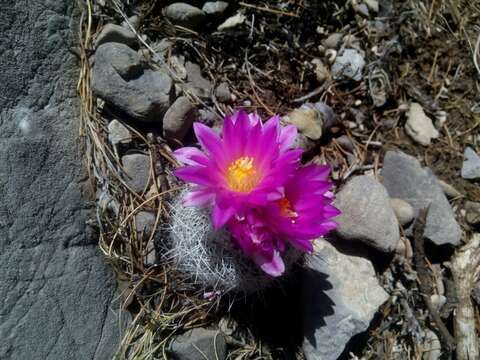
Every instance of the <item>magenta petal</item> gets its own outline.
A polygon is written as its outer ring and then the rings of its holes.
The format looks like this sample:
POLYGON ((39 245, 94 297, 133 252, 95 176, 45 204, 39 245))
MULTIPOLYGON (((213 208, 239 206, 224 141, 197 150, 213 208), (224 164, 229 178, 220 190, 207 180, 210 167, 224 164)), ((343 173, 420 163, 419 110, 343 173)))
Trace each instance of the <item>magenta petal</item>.
POLYGON ((186 166, 181 168, 174 171, 174 175, 185 181, 200 185, 213 185, 213 179, 211 175, 211 171, 208 171, 208 168, 200 166, 186 166))
POLYGON ((225 152, 222 141, 218 135, 210 128, 203 124, 196 122, 193 126, 197 138, 200 143, 205 150, 211 155, 212 159, 215 159, 219 163, 225 164, 225 152))
POLYGON ((273 255, 269 260, 266 256, 259 254, 255 254, 253 257, 254 262, 266 273, 274 277, 280 276, 284 273, 285 269, 285 265, 278 251, 274 249, 273 255))
POLYGON ((194 206, 201 207, 206 205, 212 203, 215 198, 215 194, 207 188, 201 188, 203 189, 193 190, 189 191, 183 198, 183 204, 186 206, 194 206))
POLYGON ((213 225, 215 230, 219 230, 221 228, 232 218, 235 213, 235 209, 232 207, 227 207, 225 208, 220 206, 219 203, 216 203, 213 208, 212 215, 212 219, 213 225))
POLYGON ((279 139, 280 145, 280 152, 284 152, 288 150, 293 144, 297 136, 297 130, 296 126, 292 125, 289 125, 282 128, 281 131, 279 139))
POLYGON ((207 165, 209 161, 207 156, 197 148, 191 147, 184 147, 180 148, 173 152, 173 154, 177 161, 187 165, 207 165))

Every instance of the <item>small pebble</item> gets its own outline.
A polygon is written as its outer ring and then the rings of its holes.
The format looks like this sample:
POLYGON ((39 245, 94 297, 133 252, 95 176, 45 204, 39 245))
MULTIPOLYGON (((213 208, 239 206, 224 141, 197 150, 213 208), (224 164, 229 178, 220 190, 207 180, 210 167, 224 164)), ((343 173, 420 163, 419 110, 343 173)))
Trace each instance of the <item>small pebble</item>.
POLYGON ((134 191, 138 193, 142 192, 146 187, 148 183, 149 179, 150 169, 150 157, 146 155, 142 154, 129 154, 122 157, 122 162, 125 173, 125 181, 130 188, 134 191))
POLYGON ((364 57, 358 50, 354 49, 345 49, 341 55, 337 56, 333 64, 331 69, 333 78, 336 79, 347 78, 356 81, 360 81, 363 76, 363 70, 365 66, 365 61, 364 57))
POLYGON ((222 24, 218 26, 217 31, 222 31, 230 29, 240 25, 244 23, 246 19, 246 16, 240 13, 237 13, 237 14, 225 20, 222 24))
POLYGON ((95 44, 97 48, 102 44, 110 42, 119 43, 125 44, 130 47, 135 47, 137 40, 136 36, 131 30, 115 24, 106 24, 96 39, 95 44))
POLYGON ((464 152, 464 159, 461 171, 461 176, 465 179, 473 180, 480 179, 480 157, 471 147, 467 147, 464 152))
POLYGON ((228 84, 224 82, 224 83, 219 84, 215 90, 215 95, 218 101, 222 102, 223 103, 228 103, 232 101, 232 95, 229 88, 228 84))
POLYGON ((114 119, 108 125, 108 138, 112 145, 116 145, 120 143, 125 144, 129 144, 132 140, 132 136, 129 130, 121 123, 118 120, 114 119))
POLYGON ((465 204, 465 219, 468 224, 472 226, 479 226, 480 224, 480 203, 476 202, 468 201, 465 204))
POLYGON ((407 115, 407 121, 405 125, 405 130, 408 135, 416 142, 424 146, 430 145, 432 139, 438 138, 440 134, 437 130, 433 125, 432 121, 425 113, 421 105, 417 103, 411 103, 407 115))
POLYGON ((334 33, 325 38, 321 43, 325 48, 338 50, 339 48, 344 35, 341 33, 334 33))
POLYGON ((462 193, 461 193, 455 188, 451 185, 439 179, 438 181, 442 189, 446 195, 450 198, 455 198, 462 197, 462 193))
POLYGON ((221 16, 225 11, 229 5, 229 3, 225 1, 208 1, 210 2, 206 2, 203 6, 202 9, 207 15, 214 16, 221 16))

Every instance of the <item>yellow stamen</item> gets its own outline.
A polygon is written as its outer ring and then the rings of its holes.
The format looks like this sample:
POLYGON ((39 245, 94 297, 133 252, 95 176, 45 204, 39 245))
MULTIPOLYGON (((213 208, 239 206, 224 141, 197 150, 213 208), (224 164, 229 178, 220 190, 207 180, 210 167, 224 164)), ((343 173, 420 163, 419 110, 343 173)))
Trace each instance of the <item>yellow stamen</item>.
POLYGON ((285 197, 277 201, 277 203, 280 208, 280 214, 285 217, 291 218, 292 223, 296 223, 294 219, 298 217, 298 213, 294 212, 290 201, 286 198, 285 197))
POLYGON ((241 157, 230 164, 227 170, 226 177, 228 185, 230 189, 236 192, 240 192, 247 193, 254 189, 257 184, 261 181, 261 177, 254 165, 254 161, 253 157, 241 157))

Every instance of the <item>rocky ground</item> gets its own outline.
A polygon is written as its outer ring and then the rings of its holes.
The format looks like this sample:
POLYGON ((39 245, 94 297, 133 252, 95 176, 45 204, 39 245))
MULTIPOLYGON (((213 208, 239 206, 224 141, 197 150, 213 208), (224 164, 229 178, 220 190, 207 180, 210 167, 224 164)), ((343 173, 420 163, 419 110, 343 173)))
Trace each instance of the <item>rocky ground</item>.
POLYGON ((245 2, 99 1, 82 2, 79 92, 82 104, 82 135, 87 145, 86 157, 96 195, 100 247, 115 269, 123 295, 123 306, 133 317, 116 357, 120 358, 235 359, 477 359, 480 291, 479 283, 480 163, 479 43, 478 24, 480 9, 478 2, 436 0, 426 1, 275 1, 245 2), (208 292, 168 254, 169 205, 181 185, 170 174, 177 165, 170 152, 183 144, 195 144, 191 126, 196 120, 218 129, 223 115, 240 108, 266 116, 281 114, 283 124, 294 124, 299 130, 297 145, 305 149, 304 162, 331 163, 337 192, 336 206, 342 210, 335 233, 316 242, 316 251, 296 264, 287 277, 256 294, 208 292))

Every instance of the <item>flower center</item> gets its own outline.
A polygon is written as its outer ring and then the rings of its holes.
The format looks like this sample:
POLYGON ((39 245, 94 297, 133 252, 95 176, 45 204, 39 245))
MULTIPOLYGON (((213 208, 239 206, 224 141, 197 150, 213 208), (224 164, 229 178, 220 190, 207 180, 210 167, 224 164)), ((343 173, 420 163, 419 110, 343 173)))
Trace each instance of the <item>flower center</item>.
POLYGON ((228 185, 230 189, 236 192, 248 193, 259 183, 261 179, 260 175, 254 165, 254 161, 253 157, 241 157, 230 164, 227 170, 226 177, 228 185))
POLYGON ((296 223, 294 219, 298 217, 298 213, 295 212, 289 200, 285 197, 277 201, 277 203, 280 209, 280 214, 285 217, 287 217, 291 219, 292 223, 296 223))

